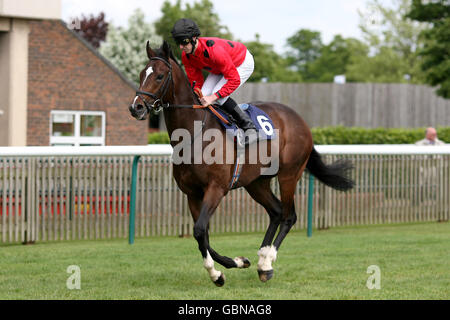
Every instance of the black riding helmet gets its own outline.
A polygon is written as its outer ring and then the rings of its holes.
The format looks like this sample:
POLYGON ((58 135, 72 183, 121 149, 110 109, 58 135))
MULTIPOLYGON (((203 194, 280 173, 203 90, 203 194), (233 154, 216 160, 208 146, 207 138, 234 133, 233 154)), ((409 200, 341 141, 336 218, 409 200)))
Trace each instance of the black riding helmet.
POLYGON ((199 29, 197 25, 193 20, 185 18, 179 20, 175 23, 171 32, 174 39, 178 44, 181 43, 187 43, 186 40, 192 41, 192 37, 197 37, 201 34, 199 29))

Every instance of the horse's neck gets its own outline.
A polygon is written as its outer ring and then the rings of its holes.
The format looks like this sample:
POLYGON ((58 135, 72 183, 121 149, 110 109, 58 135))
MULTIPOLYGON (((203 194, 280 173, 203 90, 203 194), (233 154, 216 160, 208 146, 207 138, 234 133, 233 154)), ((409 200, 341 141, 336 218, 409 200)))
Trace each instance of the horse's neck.
MULTIPOLYGON (((203 121, 205 117, 205 110, 197 110, 185 108, 170 107, 164 111, 165 122, 170 137, 175 129, 186 129, 192 133, 193 133, 194 121, 203 121)), ((174 89, 173 96, 169 102, 174 105, 194 105, 199 103, 193 93, 185 73, 177 66, 173 68, 174 71, 174 89)))

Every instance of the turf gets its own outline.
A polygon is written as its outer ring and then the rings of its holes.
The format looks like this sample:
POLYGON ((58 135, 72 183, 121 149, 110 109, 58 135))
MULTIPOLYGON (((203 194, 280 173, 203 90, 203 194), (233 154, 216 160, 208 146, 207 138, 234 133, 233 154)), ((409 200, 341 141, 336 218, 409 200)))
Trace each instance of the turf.
POLYGON ((226 284, 220 288, 215 286, 204 269, 196 241, 192 238, 163 237, 151 238, 137 238, 134 245, 129 245, 126 239, 115 240, 43 242, 32 245, 0 244, 0 299, 226 299, 285 299, 448 299, 450 295, 450 223, 439 223, 428 223, 347 227, 319 231, 315 230, 312 238, 307 238, 305 231, 290 232, 280 249, 277 260, 274 264, 274 277, 267 283, 260 282, 256 270, 257 257, 256 253, 263 237, 263 233, 239 234, 211 234, 211 245, 220 253, 231 257, 247 256, 253 264, 249 269, 226 269, 216 263, 216 268, 226 274, 226 284), (69 290, 65 284, 70 275, 67 271, 69 265, 78 265, 81 271, 81 289, 69 290), (366 269, 372 265, 377 265, 381 272, 380 289, 369 290, 366 283, 370 275, 366 269))

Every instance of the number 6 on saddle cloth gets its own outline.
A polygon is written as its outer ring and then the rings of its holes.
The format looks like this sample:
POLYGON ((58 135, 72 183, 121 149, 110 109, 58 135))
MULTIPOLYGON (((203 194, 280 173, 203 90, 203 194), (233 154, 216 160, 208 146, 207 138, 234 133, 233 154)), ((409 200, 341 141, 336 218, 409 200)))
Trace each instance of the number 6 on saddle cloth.
MULTIPOLYGON (((257 129, 258 137, 259 140, 270 140, 276 138, 275 128, 272 121, 268 115, 263 111, 255 106, 250 104, 240 104, 239 107, 248 114, 250 118, 255 125, 257 129)), ((230 121, 228 124, 224 123, 219 117, 217 117, 222 125, 228 132, 232 132, 235 137, 238 133, 239 129, 236 124, 230 121)), ((221 116, 227 120, 229 120, 229 116, 224 112, 218 108, 216 110, 221 116)))

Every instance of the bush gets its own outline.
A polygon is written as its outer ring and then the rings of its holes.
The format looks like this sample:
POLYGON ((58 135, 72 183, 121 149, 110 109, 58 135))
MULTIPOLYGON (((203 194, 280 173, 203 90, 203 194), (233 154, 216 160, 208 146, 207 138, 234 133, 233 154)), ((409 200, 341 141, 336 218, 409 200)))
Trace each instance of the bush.
MULTIPOLYGON (((425 135, 425 128, 415 128, 411 129, 397 128, 372 128, 351 127, 337 126, 335 127, 317 127, 311 129, 313 137, 314 143, 318 145, 343 144, 413 144, 417 141, 423 139, 425 135)), ((148 144, 169 144, 170 140, 167 131, 148 134, 148 144)), ((450 144, 450 127, 438 127, 437 131, 439 139, 450 144)))
POLYGON ((151 133, 148 134, 148 144, 170 144, 170 139, 168 133, 164 131, 161 132, 151 133))
MULTIPOLYGON (((369 128, 351 127, 337 126, 335 127, 319 127, 311 129, 314 143, 319 145, 342 144, 414 144, 415 142, 424 138, 426 128, 415 128, 411 129, 399 128, 369 128)), ((438 127, 437 130, 438 138, 446 143, 450 143, 450 127, 438 127)))

